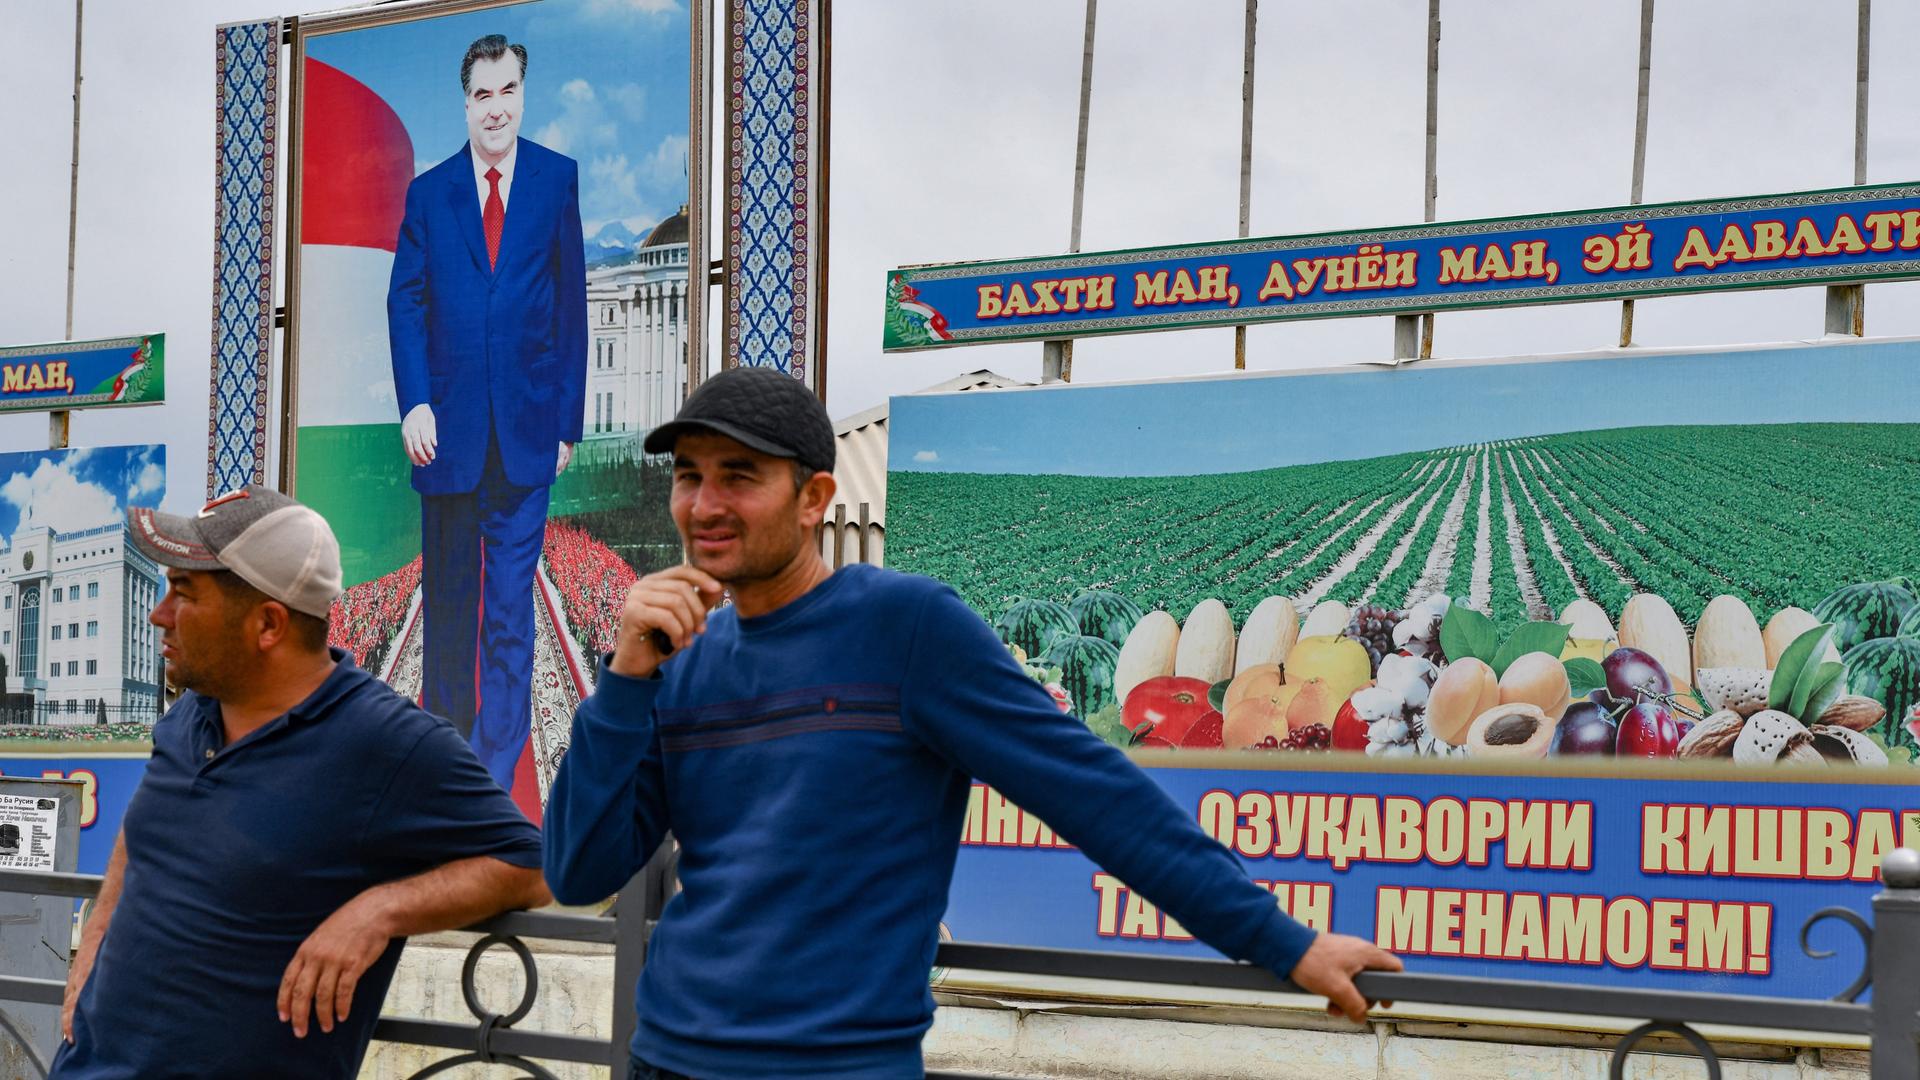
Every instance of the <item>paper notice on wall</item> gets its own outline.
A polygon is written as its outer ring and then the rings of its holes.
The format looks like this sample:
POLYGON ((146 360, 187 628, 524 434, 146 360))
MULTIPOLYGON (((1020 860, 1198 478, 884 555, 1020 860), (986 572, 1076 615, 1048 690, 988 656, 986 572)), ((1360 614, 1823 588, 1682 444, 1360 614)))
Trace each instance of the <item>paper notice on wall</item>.
POLYGON ((55 869, 56 835, 58 802, 55 798, 14 795, 0 795, 0 869, 51 871, 55 869))

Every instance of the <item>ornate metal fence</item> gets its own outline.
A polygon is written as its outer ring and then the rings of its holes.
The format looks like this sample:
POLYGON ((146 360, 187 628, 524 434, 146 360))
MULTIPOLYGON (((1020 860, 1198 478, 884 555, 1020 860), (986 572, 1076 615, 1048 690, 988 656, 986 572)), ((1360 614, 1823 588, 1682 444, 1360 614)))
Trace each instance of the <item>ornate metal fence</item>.
MULTIPOLYGON (((1695 1025, 1709 1024, 1870 1036, 1872 1080, 1911 1080, 1920 1074, 1920 917, 1920 852, 1902 848, 1886 857, 1871 922, 1848 908, 1819 911, 1800 931, 1800 947, 1816 958, 1833 955, 1812 951, 1807 931, 1823 919, 1839 920, 1858 932, 1866 946, 1864 968, 1831 998, 1820 1000, 1637 990, 1415 973, 1366 973, 1356 981, 1367 996, 1382 1000, 1645 1020, 1614 1046, 1609 1076, 1622 1078, 1628 1055, 1651 1035, 1674 1035, 1695 1048, 1713 1080, 1722 1076, 1719 1056, 1695 1025), (1858 1001, 1871 986, 1872 1001, 1858 1001)), ((658 859, 627 888, 605 917, 515 912, 475 926, 484 936, 471 947, 462 974, 462 992, 476 1019, 472 1025, 382 1017, 375 1039, 462 1051, 413 1074, 419 1080, 472 1063, 509 1063, 537 1080, 554 1076, 535 1060, 607 1065, 613 1080, 627 1080, 633 1015, 620 988, 632 987, 645 960, 649 933, 671 889, 671 864, 658 859), (538 994, 538 971, 526 938, 611 943, 615 951, 613 1027, 609 1041, 516 1029, 538 994), (514 951, 526 971, 522 1000, 507 1014, 490 1013, 481 1005, 474 980, 480 956, 498 945, 514 951)), ((1188 959, 952 942, 941 945, 935 962, 949 969, 1287 993, 1297 988, 1263 969, 1219 959, 1188 959)), ((82 898, 96 895, 101 879, 92 875, 0 871, 0 891, 82 898)), ((63 998, 62 982, 0 974, 0 1000, 58 1004, 63 998)), ((929 1080, 979 1080, 962 1074, 935 1072, 929 1080)))

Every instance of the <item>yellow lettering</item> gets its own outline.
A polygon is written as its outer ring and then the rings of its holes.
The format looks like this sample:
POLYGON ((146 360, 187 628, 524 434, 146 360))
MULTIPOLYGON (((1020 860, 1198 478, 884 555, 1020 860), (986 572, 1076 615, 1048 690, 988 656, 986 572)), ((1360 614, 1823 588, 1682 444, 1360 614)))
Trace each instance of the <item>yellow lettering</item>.
POLYGON ((1282 262, 1277 260, 1271 263, 1265 280, 1257 295, 1257 301, 1264 302, 1278 295, 1292 300, 1295 295, 1291 282, 1291 278, 1282 262))
POLYGON ((1224 301, 1228 299, 1228 280, 1229 274, 1227 266, 1201 268, 1198 273, 1199 286, 1197 299, 1201 301, 1224 301))
POLYGON ((1397 252, 1386 255, 1386 267, 1383 287, 1390 288, 1416 286, 1417 252, 1397 252))
POLYGON ((1115 307, 1114 294, 1116 278, 1112 275, 1105 275, 1088 281, 1085 309, 1091 311, 1107 310, 1115 307))
POLYGON ((1859 232, 1858 227, 1850 215, 1842 214, 1838 218, 1828 244, 1827 253, 1843 252, 1849 254, 1858 254, 1867 251, 1867 246, 1859 232))
POLYGON ((1716 257, 1702 230, 1697 227, 1691 227, 1688 232, 1683 243, 1683 250, 1675 260, 1674 269, 1679 272, 1695 265, 1710 268, 1716 265, 1716 257))
POLYGON ((1423 888, 1410 889, 1383 885, 1378 892, 1376 902, 1376 944, 1387 951, 1424 953, 1428 951, 1429 909, 1429 891, 1423 888))
POLYGON ((1641 842, 1641 870, 1647 873, 1664 873, 1681 866, 1685 856, 1685 846, 1682 837, 1685 827, 1683 813, 1678 809, 1655 803, 1643 804, 1643 818, 1641 842))
POLYGON ((1597 964, 1602 960, 1602 938, 1603 910, 1601 898, 1594 896, 1577 897, 1555 894, 1548 896, 1547 919, 1547 956, 1549 960, 1572 963, 1597 964))
POLYGON ((1471 245, 1457 251, 1452 248, 1444 248, 1440 251, 1441 265, 1439 283, 1443 285, 1458 282, 1474 282, 1481 279, 1476 264, 1479 248, 1471 245))
POLYGON ((1136 272, 1134 304, 1135 307, 1162 305, 1170 302, 1167 295, 1167 272, 1163 270, 1150 275, 1144 272, 1136 272))
POLYGON ((1753 247, 1753 258, 1757 260, 1770 260, 1782 257, 1786 251, 1786 232, 1784 223, 1776 221, 1756 222, 1753 227, 1754 242, 1753 247))
POLYGON ((1000 285, 987 285, 978 287, 979 302, 976 314, 976 318, 987 319, 998 317, 1003 311, 1002 297, 1003 291, 1000 285))

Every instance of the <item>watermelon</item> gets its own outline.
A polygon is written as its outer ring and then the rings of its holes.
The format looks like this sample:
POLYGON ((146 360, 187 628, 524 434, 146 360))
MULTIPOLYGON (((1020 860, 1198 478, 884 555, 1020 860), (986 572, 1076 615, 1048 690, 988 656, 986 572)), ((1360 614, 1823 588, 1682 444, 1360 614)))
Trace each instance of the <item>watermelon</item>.
POLYGON ((1916 605, 1902 621, 1895 636, 1905 637, 1920 638, 1920 605, 1916 605))
POLYGON ((1920 701, 1920 640, 1903 637, 1879 637, 1862 642, 1843 655, 1848 691, 1880 701, 1887 708, 1886 739, 1890 745, 1910 744, 1912 738, 1901 725, 1910 709, 1920 701))
POLYGON ((1101 637, 1086 635, 1068 635, 1057 638, 1046 656, 1046 662, 1062 670, 1061 683, 1070 696, 1073 713, 1083 719, 1116 703, 1114 676, 1119 656, 1118 648, 1111 642, 1101 637))
POLYGON ((1017 600, 994 625, 1003 642, 1019 646, 1030 658, 1042 657, 1060 636, 1078 636, 1078 625, 1067 606, 1054 601, 1030 598, 1017 600))
POLYGON ((1886 581, 1868 582, 1845 586, 1833 592, 1813 607, 1812 613, 1818 621, 1834 623, 1834 644, 1843 654, 1867 640, 1896 636, 1903 622, 1920 603, 1911 582, 1903 577, 1886 581))
POLYGON ((1080 634, 1106 639, 1117 648, 1123 645, 1128 635, 1143 616, 1141 609, 1131 601, 1116 593, 1102 590, 1084 590, 1070 601, 1069 607, 1076 619, 1080 634))

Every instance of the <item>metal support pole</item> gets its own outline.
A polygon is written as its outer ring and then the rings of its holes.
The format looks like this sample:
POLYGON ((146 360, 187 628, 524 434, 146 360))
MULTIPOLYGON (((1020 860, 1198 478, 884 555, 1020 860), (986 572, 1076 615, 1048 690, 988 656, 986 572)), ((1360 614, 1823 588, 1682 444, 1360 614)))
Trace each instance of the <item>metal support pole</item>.
MULTIPOLYGON (((63 340, 72 341, 74 336, 74 318, 77 240, 77 205, 81 127, 82 48, 84 18, 84 0, 74 0, 75 34, 72 106, 72 134, 70 168, 68 258, 66 285, 64 335, 63 340)), ((68 410, 55 410, 49 413, 49 448, 60 449, 69 446, 70 416, 68 410)))
MULTIPOLYGON (((1085 17, 1070 231, 1069 252, 1076 253, 1080 250, 1082 228, 1091 92, 1097 12, 1097 0, 1087 0, 1085 17)), ((1071 342, 1050 342, 1043 344, 1043 367, 1042 382, 1071 381, 1071 342)))
POLYGON ((1873 930, 1870 947, 1870 972, 1872 980, 1871 1080, 1912 1080, 1920 1071, 1920 975, 1912 961, 1920 945, 1920 852, 1903 847, 1887 854, 1880 869, 1883 890, 1873 898, 1873 930))
MULTIPOLYGON (((1240 155, 1238 237, 1247 238, 1250 230, 1250 197, 1251 191, 1257 12, 1258 0, 1246 0, 1243 58, 1242 115, 1240 155)), ((1235 326, 1234 369, 1246 369, 1246 328, 1244 324, 1235 326)))
MULTIPOLYGON (((1426 94, 1424 222, 1435 221, 1437 206, 1437 155, 1439 46, 1441 37, 1440 0, 1429 0, 1426 70, 1426 94)), ((1416 316, 1397 316, 1395 326, 1395 360, 1431 358, 1434 330, 1434 316, 1431 312, 1416 316)))
MULTIPOLYGON (((1642 202, 1648 125, 1652 37, 1655 0, 1642 0, 1638 61, 1637 98, 1630 199, 1631 204, 1638 205, 1642 202)), ((1623 348, 1633 345, 1634 300, 1629 299, 1622 302, 1619 345, 1623 348)))
MULTIPOLYGON (((1871 0, 1859 0, 1857 22, 1854 157, 1853 182, 1856 186, 1866 184, 1867 166, 1871 0)), ((1864 336, 1864 284, 1829 286, 1827 293, 1825 328, 1827 334, 1864 336)))
POLYGON ((1042 383, 1070 381, 1072 340, 1055 340, 1043 342, 1042 383))
POLYGON ((611 1019, 613 1057, 610 1064, 610 1080, 630 1080, 631 1043, 637 1024, 634 996, 649 948, 650 936, 674 890, 677 864, 677 845, 670 835, 644 868, 620 891, 611 912, 615 922, 615 940, 613 1012, 611 1019))

